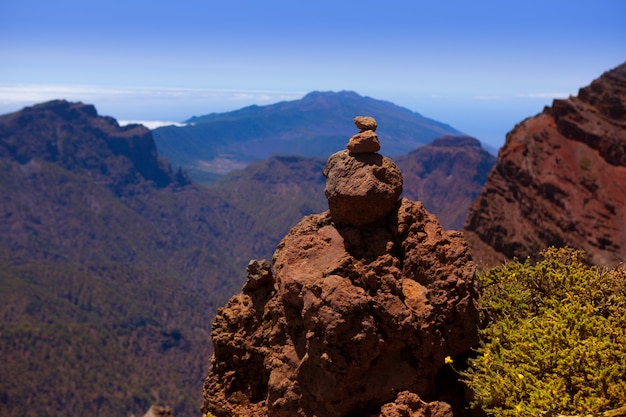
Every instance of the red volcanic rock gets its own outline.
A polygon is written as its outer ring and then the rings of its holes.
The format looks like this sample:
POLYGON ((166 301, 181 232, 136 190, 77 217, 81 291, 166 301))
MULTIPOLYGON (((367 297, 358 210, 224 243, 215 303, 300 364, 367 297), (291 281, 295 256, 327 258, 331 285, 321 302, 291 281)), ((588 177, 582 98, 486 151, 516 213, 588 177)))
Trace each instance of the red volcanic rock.
POLYGON ((357 128, 358 128, 362 131, 376 131, 377 127, 377 123, 375 119, 373 117, 365 116, 357 116, 354 118, 354 122, 357 128))
POLYGON ((472 284, 475 267, 461 232, 445 232, 435 217, 424 209, 421 203, 397 199, 402 191, 402 174, 391 161, 376 153, 352 154, 344 150, 331 156, 324 170, 329 211, 306 217, 282 240, 273 256, 273 270, 266 261, 252 261, 248 268, 248 279, 241 294, 235 296, 217 313, 212 332, 214 354, 204 389, 203 411, 219 416, 316 416, 335 417, 351 415, 378 416, 451 416, 451 406, 441 401, 424 402, 437 395, 435 380, 447 357, 462 354, 477 342, 477 315, 472 284))
POLYGON ((580 90, 578 96, 555 101, 540 114, 522 122, 511 131, 481 194, 473 203, 465 227, 476 257, 482 257, 486 251, 494 250, 508 257, 523 258, 536 255, 539 251, 549 246, 568 246, 584 250, 593 264, 613 265, 626 261, 626 63, 592 81, 590 86, 580 90))
POLYGON ((374 153, 380 151, 380 143, 377 136, 375 132, 371 130, 365 130, 351 137, 347 145, 348 151, 352 153, 374 153))
POLYGON ((383 222, 366 227, 336 226, 329 212, 306 217, 282 240, 273 257, 273 278, 256 279, 265 275, 263 266, 249 268, 252 281, 261 283, 234 297, 217 313, 212 333, 215 348, 204 390, 203 412, 210 412, 217 416, 340 416, 353 415, 376 416, 451 416, 450 405, 436 400, 435 379, 447 356, 453 357, 468 350, 477 340, 476 327, 477 315, 473 302, 472 280, 475 268, 461 232, 444 232, 434 216, 426 211, 420 203, 403 199, 395 205, 383 222))
POLYGON ((397 400, 393 403, 385 404, 381 409, 380 417, 452 417, 453 413, 451 407, 447 403, 438 401, 427 403, 420 399, 416 394, 405 391, 398 395, 397 400))
POLYGON ((336 153, 330 157, 323 173, 327 179, 325 191, 331 216, 334 222, 341 225, 353 225, 358 226, 368 224, 383 219, 395 205, 402 192, 402 175, 396 165, 388 158, 377 153, 357 154, 352 154, 345 150, 336 153))

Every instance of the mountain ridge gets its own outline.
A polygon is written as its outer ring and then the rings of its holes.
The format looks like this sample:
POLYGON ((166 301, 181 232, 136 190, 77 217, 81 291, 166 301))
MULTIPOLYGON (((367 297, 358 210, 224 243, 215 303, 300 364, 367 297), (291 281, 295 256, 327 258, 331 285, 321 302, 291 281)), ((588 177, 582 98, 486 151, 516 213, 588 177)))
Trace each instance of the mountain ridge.
POLYGON ((387 127, 380 139, 385 143, 386 153, 391 156, 404 154, 442 135, 462 133, 450 126, 389 102, 361 96, 352 91, 326 92, 315 91, 305 95, 302 99, 261 106, 254 105, 230 112, 198 116, 189 119, 190 124, 183 127, 169 126, 156 129, 152 132, 160 152, 175 165, 183 167, 194 180, 203 183, 211 182, 234 168, 244 166, 253 161, 265 159, 275 155, 299 155, 309 157, 325 157, 343 148, 343 139, 351 134, 351 122, 355 115, 370 114, 387 127))
POLYGON ((6 416, 43 415, 126 415, 146 411, 153 402, 162 401, 172 406, 177 415, 194 415, 197 411, 200 389, 210 349, 205 344, 216 308, 241 286, 237 270, 244 267, 258 249, 257 236, 245 236, 255 221, 204 188, 195 185, 159 158, 149 130, 142 126, 120 127, 113 119, 99 116, 92 105, 52 101, 0 117, 0 286, 3 296, 0 314, 0 415, 6 416))
POLYGON ((473 203, 464 228, 477 256, 494 257, 524 258, 535 255, 548 246, 569 246, 586 251, 588 262, 600 265, 614 265, 625 261, 626 241, 626 62, 602 75, 580 90, 577 96, 556 100, 540 114, 522 121, 508 133, 505 144, 500 150, 497 164, 491 172, 481 194, 473 203))

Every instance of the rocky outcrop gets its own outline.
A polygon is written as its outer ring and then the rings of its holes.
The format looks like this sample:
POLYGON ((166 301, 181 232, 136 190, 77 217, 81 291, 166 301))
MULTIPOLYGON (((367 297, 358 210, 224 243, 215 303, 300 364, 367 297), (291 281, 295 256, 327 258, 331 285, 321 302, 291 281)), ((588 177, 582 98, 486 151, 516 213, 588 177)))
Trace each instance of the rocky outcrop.
MULTIPOLYGON (((426 211, 420 203, 396 197, 392 206, 372 218, 367 210, 351 212, 349 222, 332 210, 306 217, 289 232, 279 245, 270 264, 265 261, 252 261, 248 268, 248 279, 241 293, 233 297, 217 314, 212 333, 214 352, 204 390, 203 412, 219 416, 390 416, 450 416, 451 406, 437 397, 436 380, 448 357, 454 357, 466 351, 477 341, 475 308, 472 283, 475 267, 461 233, 444 231, 435 217, 426 211)), ((343 165, 354 168, 339 171, 343 179, 360 178, 360 154, 340 153, 343 160, 356 159, 343 165)), ((325 171, 330 183, 337 172, 332 167, 337 156, 333 154, 325 171)), ((360 196, 354 196, 355 204, 360 204, 360 196)), ((373 164, 380 171, 387 166, 373 164)))
POLYGON ((381 148, 375 132, 377 125, 374 119, 370 117, 357 116, 354 124, 362 130, 348 141, 347 150, 335 153, 329 159, 322 173, 326 178, 325 195, 327 199, 331 216, 336 224, 360 226, 372 223, 385 218, 395 205, 402 192, 402 186, 403 182, 401 173, 397 166, 388 158, 376 153, 381 148))
POLYGON ((626 63, 600 76, 587 87, 580 90, 578 96, 555 101, 540 114, 517 125, 508 135, 504 146, 481 194, 473 203, 465 227, 469 240, 476 243, 474 250, 480 258, 486 246, 506 257, 524 258, 535 255, 547 246, 568 246, 584 250, 593 264, 615 265, 626 260, 626 63))
POLYGON ((71 171, 89 175, 117 192, 121 191, 125 185, 148 181, 159 187, 164 187, 174 182, 186 183, 190 182, 180 170, 175 178, 167 161, 158 158, 155 142, 149 129, 140 125, 119 126, 116 120, 110 117, 98 116, 95 106, 81 103, 73 103, 62 100, 55 100, 36 105, 15 113, 4 115, 0 118, 0 157, 14 160, 23 165, 36 158, 57 164, 71 171))

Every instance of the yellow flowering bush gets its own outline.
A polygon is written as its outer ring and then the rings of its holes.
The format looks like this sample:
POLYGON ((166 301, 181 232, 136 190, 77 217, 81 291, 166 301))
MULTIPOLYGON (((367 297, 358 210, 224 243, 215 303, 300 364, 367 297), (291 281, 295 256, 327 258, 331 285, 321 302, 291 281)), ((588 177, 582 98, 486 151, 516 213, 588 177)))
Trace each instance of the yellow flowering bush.
POLYGON ((575 250, 551 248, 541 253, 543 260, 536 263, 514 261, 487 271, 477 276, 479 307, 483 320, 481 344, 462 376, 474 394, 473 405, 481 408, 491 415, 504 416, 576 415, 595 414, 626 405, 626 270, 622 268, 609 270, 588 266, 583 261, 583 253, 575 250))

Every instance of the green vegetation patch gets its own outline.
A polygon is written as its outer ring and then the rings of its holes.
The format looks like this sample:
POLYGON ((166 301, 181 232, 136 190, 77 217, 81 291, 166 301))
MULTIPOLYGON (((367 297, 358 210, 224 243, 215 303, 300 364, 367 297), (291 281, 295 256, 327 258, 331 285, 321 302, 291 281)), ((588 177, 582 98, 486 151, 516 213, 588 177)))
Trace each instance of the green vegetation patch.
POLYGON ((626 269, 603 269, 583 264, 583 252, 567 249, 551 248, 541 253, 543 260, 536 263, 514 261, 487 271, 478 276, 479 308, 485 321, 481 331, 482 341, 475 358, 469 360, 469 368, 461 374, 474 394, 473 405, 481 408, 491 415, 506 416, 575 415, 597 414, 626 405, 626 269))

